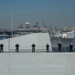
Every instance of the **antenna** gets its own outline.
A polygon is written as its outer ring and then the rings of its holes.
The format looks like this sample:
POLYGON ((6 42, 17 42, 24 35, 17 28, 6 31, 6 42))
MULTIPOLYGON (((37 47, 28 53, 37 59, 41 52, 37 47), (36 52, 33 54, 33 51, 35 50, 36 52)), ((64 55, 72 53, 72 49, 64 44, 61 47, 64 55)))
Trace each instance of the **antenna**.
POLYGON ((13 36, 13 5, 11 5, 11 22, 12 34, 12 38, 13 36))

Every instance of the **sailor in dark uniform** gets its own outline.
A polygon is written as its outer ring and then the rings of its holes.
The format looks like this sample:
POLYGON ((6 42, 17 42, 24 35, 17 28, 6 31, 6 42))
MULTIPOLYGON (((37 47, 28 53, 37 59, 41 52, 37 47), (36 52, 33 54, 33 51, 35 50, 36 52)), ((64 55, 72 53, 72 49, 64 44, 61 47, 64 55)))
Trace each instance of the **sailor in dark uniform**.
POLYGON ((69 46, 70 52, 73 52, 73 44, 71 42, 69 46))
POLYGON ((32 47, 32 52, 35 52, 35 46, 36 46, 33 42, 32 47))
POLYGON ((61 49, 62 45, 60 41, 58 44, 58 51, 61 52, 61 49))
POLYGON ((2 44, 0 44, 0 52, 3 52, 3 49, 4 45, 2 44))
POLYGON ((19 44, 17 44, 15 45, 16 49, 16 52, 19 52, 19 44))
POLYGON ((47 42, 46 48, 46 52, 49 52, 49 44, 47 42))

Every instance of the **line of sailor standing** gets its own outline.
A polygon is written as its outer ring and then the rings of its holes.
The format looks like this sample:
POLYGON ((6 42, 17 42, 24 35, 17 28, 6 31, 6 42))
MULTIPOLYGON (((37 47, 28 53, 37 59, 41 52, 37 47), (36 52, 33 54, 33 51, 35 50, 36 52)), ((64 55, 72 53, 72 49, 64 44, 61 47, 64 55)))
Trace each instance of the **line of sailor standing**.
MULTIPOLYGON (((62 50, 62 43, 60 41, 58 44, 58 52, 61 52, 62 50)), ((74 44, 70 43, 69 48, 69 52, 73 52, 73 45, 74 44)), ((32 46, 32 52, 35 52, 35 49, 36 45, 34 43, 30 46, 32 46)), ((19 52, 19 44, 17 44, 15 45, 16 49, 16 52, 19 52)), ((46 45, 46 52, 49 52, 49 47, 50 47, 48 43, 46 45)))
MULTIPOLYGON (((58 52, 61 52, 62 50, 62 43, 60 41, 58 44, 58 52)), ((69 48, 69 52, 73 52, 73 45, 74 44, 70 43, 69 48)), ((18 42, 15 46, 16 49, 14 50, 17 52, 19 52, 19 45, 18 42)), ((32 46, 32 52, 35 52, 35 49, 36 45, 34 43, 30 46, 32 46)), ((4 46, 1 42, 0 47, 0 52, 3 52, 3 48, 4 46)), ((48 43, 46 45, 46 52, 49 52, 49 47, 50 47, 48 43)))
MULTIPOLYGON (((34 43, 30 46, 32 46, 32 52, 35 52, 35 49, 36 45, 34 43)), ((17 44, 15 45, 16 49, 16 52, 19 52, 19 44, 17 44)), ((47 42, 46 48, 46 52, 49 52, 49 44, 47 42)))

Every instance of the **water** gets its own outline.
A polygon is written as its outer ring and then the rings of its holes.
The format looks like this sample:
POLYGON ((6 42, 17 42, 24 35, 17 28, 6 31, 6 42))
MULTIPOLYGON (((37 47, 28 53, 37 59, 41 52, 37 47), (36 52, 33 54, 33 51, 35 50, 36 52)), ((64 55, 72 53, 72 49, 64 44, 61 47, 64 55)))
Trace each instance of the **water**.
POLYGON ((0 36, 0 40, 11 38, 12 37, 4 36, 0 36))

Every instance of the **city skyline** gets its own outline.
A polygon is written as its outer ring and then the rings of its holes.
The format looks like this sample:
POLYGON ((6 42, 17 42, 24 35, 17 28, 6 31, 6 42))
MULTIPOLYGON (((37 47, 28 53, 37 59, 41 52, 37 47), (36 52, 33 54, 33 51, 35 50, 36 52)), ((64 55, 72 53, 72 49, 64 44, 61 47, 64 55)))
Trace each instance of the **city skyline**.
POLYGON ((11 29, 12 28, 11 24, 12 26, 11 21, 11 5, 13 5, 13 24, 14 28, 16 28, 21 24, 23 24, 24 27, 25 23, 26 22, 28 22, 26 21, 30 22, 31 27, 32 26, 36 24, 37 21, 39 25, 42 25, 42 22, 45 22, 47 26, 57 27, 70 26, 74 26, 75 24, 75 0, 0 0, 0 29, 2 28, 6 29, 4 28, 8 28, 11 29))

